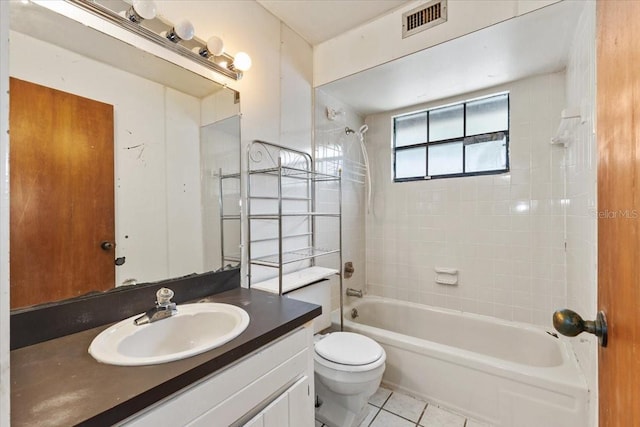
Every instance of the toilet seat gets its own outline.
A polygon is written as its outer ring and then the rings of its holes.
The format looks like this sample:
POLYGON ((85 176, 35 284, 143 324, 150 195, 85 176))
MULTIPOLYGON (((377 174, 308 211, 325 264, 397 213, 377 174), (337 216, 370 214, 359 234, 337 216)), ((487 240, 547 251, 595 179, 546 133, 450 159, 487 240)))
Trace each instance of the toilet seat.
POLYGON ((328 368, 341 371, 360 372, 374 369, 384 364, 386 358, 383 348, 375 341, 365 336, 349 332, 336 332, 330 334, 316 343, 314 347, 315 352, 314 357, 316 362, 328 368))

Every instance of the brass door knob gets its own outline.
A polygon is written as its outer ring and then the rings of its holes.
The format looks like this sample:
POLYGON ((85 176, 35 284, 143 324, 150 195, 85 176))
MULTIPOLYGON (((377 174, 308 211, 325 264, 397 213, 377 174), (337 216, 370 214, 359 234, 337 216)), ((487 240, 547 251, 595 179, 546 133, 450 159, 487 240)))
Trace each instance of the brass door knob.
POLYGON ((602 347, 606 347, 607 343, 607 325, 605 313, 601 311, 597 313, 596 321, 584 321, 580 315, 569 309, 557 310, 553 315, 553 324, 555 329, 560 333, 566 336, 573 337, 583 332, 594 334, 599 338, 599 342, 602 347))

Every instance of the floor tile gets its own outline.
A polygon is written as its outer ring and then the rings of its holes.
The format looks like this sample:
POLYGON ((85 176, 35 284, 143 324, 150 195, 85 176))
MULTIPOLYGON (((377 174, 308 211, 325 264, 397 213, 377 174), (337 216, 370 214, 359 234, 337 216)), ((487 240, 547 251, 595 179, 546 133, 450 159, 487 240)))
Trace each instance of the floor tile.
POLYGON ((390 413, 382 409, 376 416, 371 425, 371 427, 414 427, 415 424, 407 420, 396 415, 390 413))
POLYGON ((490 427, 490 424, 479 421, 472 419, 468 418, 465 427, 490 427))
POLYGON ((383 387, 379 387, 375 394, 370 398, 368 402, 373 405, 379 407, 381 407, 385 402, 389 396, 392 392, 392 391, 383 387))
POLYGON ((414 422, 418 421, 426 405, 426 402, 406 395, 394 392, 384 405, 383 409, 414 422))
POLYGON ((421 420, 420 419, 419 425, 425 427, 465 427, 465 419, 464 417, 433 405, 428 405, 421 420))
POLYGON ((368 414, 360 425, 360 427, 367 427, 369 426, 380 409, 377 407, 370 404, 368 404, 368 414))

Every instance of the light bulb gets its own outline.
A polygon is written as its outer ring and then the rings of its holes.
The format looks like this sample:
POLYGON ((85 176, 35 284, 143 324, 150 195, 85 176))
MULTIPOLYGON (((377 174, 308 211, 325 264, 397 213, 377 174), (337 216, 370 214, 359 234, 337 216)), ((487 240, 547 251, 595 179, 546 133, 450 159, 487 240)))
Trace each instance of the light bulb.
POLYGON ((193 24, 187 20, 183 20, 178 24, 174 26, 174 31, 177 36, 181 39, 186 41, 190 40, 195 36, 195 30, 193 24))
POLYGON ((152 0, 133 0, 132 5, 135 12, 139 16, 144 19, 152 19, 156 17, 157 11, 156 3, 152 0))
POLYGON ((235 57, 233 63, 234 68, 235 68, 240 71, 244 72, 250 69, 252 64, 252 61, 250 57, 247 53, 243 52, 238 52, 235 57))
POLYGON ((218 56, 222 55, 224 51, 224 43, 222 39, 216 36, 211 36, 207 41, 207 49, 211 55, 218 56))

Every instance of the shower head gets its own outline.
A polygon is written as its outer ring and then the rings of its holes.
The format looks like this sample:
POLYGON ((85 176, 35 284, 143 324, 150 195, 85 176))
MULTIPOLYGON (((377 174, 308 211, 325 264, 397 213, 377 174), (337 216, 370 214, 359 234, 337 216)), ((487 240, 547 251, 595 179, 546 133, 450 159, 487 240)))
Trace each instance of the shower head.
POLYGON ((368 130, 368 125, 365 124, 360 127, 358 131, 356 131, 348 127, 345 127, 345 133, 348 135, 352 134, 356 134, 359 137, 363 137, 363 136, 368 130))

